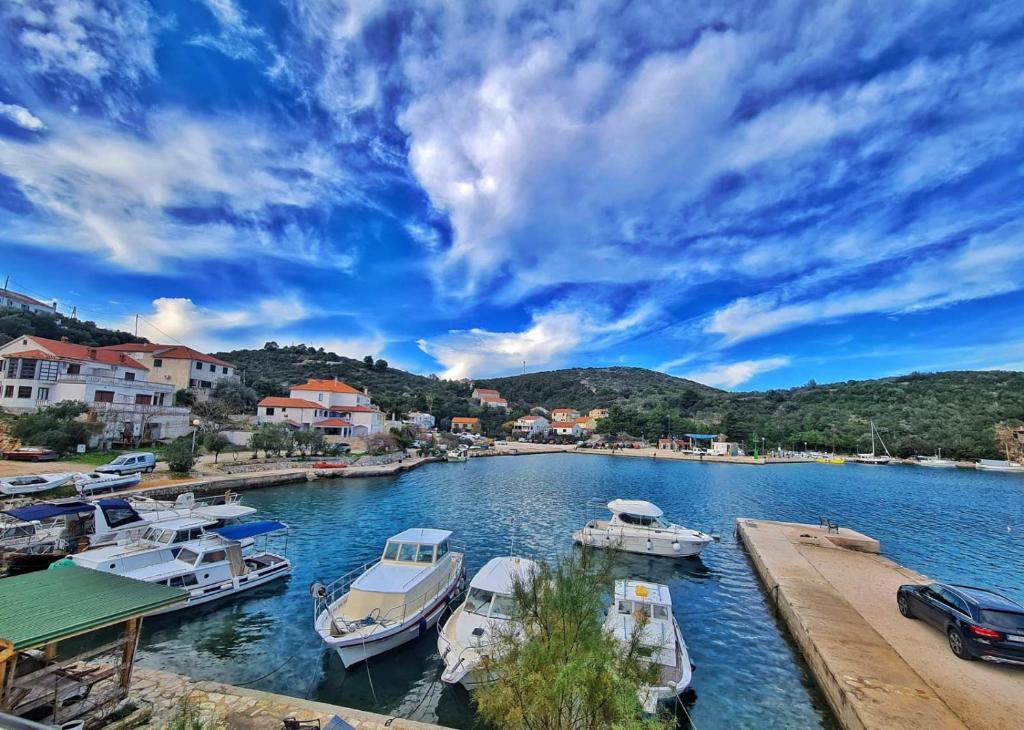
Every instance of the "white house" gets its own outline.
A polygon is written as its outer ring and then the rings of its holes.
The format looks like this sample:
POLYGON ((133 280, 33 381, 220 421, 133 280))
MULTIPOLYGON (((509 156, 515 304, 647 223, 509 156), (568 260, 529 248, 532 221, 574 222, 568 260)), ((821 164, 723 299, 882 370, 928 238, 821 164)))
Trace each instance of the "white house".
POLYGON ((52 303, 48 304, 23 294, 4 288, 0 288, 0 307, 5 307, 18 309, 35 314, 41 313, 48 314, 56 314, 56 303, 52 303))
POLYGON ((136 445, 141 442, 173 438, 189 431, 189 409, 174 406, 175 386, 149 380, 150 371, 127 354, 28 335, 15 339, 0 348, 0 406, 10 412, 33 412, 40 407, 63 401, 73 401, 85 404, 90 408, 85 420, 98 424, 91 445, 136 445))
MULTIPOLYGON (((319 427, 318 422, 328 419, 339 419, 349 424, 350 431, 347 436, 363 437, 384 431, 384 415, 371 401, 368 393, 362 392, 338 380, 312 379, 303 384, 291 387, 289 398, 264 398, 257 406, 257 419, 259 423, 287 423, 295 428, 304 429, 319 427)), ((328 427, 342 429, 347 428, 336 424, 328 427)))
POLYGON ((571 436, 575 438, 582 436, 582 430, 579 424, 574 421, 556 421, 551 424, 551 431, 555 434, 561 436, 571 436))
POLYGON ((221 379, 237 379, 235 368, 232 364, 185 346, 147 343, 132 343, 105 347, 100 349, 126 354, 145 365, 151 373, 150 381, 173 384, 177 389, 188 389, 201 400, 207 399, 210 393, 221 379))
POLYGON ((505 409, 508 405, 507 400, 503 398, 492 396, 485 396, 480 398, 480 403, 482 406, 494 408, 500 408, 505 409))
POLYGON ((549 432, 551 424, 545 417, 537 415, 527 415, 516 420, 514 424, 514 430, 522 432, 523 436, 530 438, 540 435, 545 435, 549 432))
POLYGON ((580 417, 580 413, 574 409, 570 408, 556 408, 551 411, 552 422, 564 422, 573 421, 580 417))
POLYGON ((428 431, 435 428, 436 420, 434 416, 428 413, 418 412, 409 412, 404 423, 409 423, 424 431, 428 431))
POLYGON ((485 398, 500 398, 500 392, 494 389, 476 388, 471 392, 471 398, 479 401, 485 398))

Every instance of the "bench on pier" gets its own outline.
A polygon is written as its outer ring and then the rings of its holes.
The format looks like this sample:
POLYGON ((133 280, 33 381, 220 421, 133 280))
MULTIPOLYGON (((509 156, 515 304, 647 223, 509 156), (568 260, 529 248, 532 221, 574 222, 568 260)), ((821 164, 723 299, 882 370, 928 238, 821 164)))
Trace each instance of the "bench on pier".
POLYGON ((839 523, 835 522, 824 516, 819 516, 819 524, 821 528, 826 529, 827 533, 839 533, 840 527, 839 523))

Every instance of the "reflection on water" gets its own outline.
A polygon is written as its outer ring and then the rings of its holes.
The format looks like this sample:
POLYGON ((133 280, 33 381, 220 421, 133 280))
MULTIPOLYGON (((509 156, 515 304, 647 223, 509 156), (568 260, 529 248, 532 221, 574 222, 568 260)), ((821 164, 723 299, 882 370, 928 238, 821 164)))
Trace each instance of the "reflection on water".
POLYGON ((672 521, 723 536, 696 560, 672 560, 625 554, 617 564, 616 575, 649 579, 670 586, 674 608, 696 667, 693 683, 699 697, 689 711, 697 728, 834 727, 832 718, 767 603, 746 556, 734 537, 735 518, 745 516, 815 522, 821 513, 880 539, 886 555, 936 578, 988 584, 1024 599, 1024 480, 1005 475, 915 468, 806 465, 755 467, 564 454, 471 460, 465 465, 433 465, 393 478, 312 482, 247 493, 244 502, 293 526, 288 552, 296 566, 293 578, 239 598, 145 622, 139 657, 142 664, 228 682, 462 728, 476 725, 468 693, 441 684, 435 632, 346 673, 338 657, 324 652, 312 626, 312 605, 307 589, 314 580, 329 580, 378 556, 387 537, 411 526, 450 528, 466 553, 469 576, 495 555, 515 553, 547 559, 571 549, 570 534, 591 516, 590 499, 646 498, 661 506, 672 521))

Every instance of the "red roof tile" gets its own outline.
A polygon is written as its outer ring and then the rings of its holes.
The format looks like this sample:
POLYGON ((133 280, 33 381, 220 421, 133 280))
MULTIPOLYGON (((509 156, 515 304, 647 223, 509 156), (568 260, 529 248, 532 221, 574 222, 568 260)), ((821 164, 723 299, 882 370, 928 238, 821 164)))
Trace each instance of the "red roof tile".
POLYGON ((81 362, 92 362, 135 369, 148 372, 148 368, 124 353, 115 352, 102 348, 97 348, 29 335, 18 338, 25 347, 30 343, 60 359, 74 360, 81 362))
POLYGON ((479 418, 471 417, 453 417, 451 420, 452 423, 465 424, 472 424, 481 422, 479 418))
POLYGON ((290 407, 308 409, 324 409, 323 405, 302 399, 285 397, 266 397, 258 403, 258 407, 277 407, 286 408, 290 407))
POLYGON ((290 390, 311 391, 317 391, 343 393, 363 395, 363 392, 356 389, 340 381, 333 379, 310 379, 304 384, 291 386, 290 390))
POLYGON ((352 427, 353 424, 343 419, 337 418, 331 418, 320 421, 314 423, 313 426, 319 428, 339 428, 352 427))
POLYGON ((156 357, 171 359, 189 359, 226 367, 234 367, 233 365, 210 355, 205 354, 190 347, 177 345, 167 345, 151 343, 128 343, 124 344, 108 346, 101 349, 119 352, 142 352, 149 353, 156 357))

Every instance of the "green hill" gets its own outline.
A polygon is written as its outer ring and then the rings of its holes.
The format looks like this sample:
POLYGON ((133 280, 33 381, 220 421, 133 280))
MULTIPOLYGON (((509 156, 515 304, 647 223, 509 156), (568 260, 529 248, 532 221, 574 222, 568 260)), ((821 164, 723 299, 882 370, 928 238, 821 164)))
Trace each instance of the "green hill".
POLYGON ((94 346, 103 346, 135 342, 147 342, 145 338, 136 337, 127 332, 105 329, 97 326, 94 322, 77 320, 59 315, 41 314, 33 314, 20 309, 0 307, 0 343, 6 343, 22 335, 31 335, 58 340, 65 336, 72 343, 94 346))

